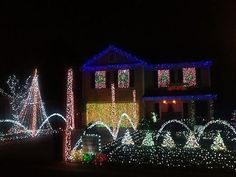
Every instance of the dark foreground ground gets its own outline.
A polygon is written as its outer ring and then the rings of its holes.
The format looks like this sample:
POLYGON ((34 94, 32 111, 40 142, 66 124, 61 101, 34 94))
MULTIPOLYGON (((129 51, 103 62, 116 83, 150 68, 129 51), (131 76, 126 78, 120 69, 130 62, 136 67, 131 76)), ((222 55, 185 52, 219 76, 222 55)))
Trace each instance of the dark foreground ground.
POLYGON ((167 177, 231 177, 236 176, 236 173, 232 171, 220 170, 195 169, 185 169, 163 168, 154 168, 135 166, 137 167, 127 166, 100 166, 102 167, 96 166, 76 164, 55 163, 49 164, 16 164, 13 162, 11 163, 2 164, 0 168, 0 177, 7 177, 11 176, 16 177, 16 176, 29 177, 54 177, 52 176, 61 177, 72 177, 77 176, 96 177, 100 176, 102 177, 106 176, 113 177, 129 177, 133 176, 138 177, 152 176, 167 177))

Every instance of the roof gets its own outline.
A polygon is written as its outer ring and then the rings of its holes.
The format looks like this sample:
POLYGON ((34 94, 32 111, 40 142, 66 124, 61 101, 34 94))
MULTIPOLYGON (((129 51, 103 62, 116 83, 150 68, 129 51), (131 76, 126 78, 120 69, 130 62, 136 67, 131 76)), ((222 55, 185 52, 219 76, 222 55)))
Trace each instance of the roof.
POLYGON ((106 69, 104 70, 111 68, 127 68, 144 65, 147 65, 147 63, 140 59, 139 59, 135 56, 130 54, 123 50, 112 45, 109 45, 108 47, 99 53, 95 55, 91 58, 87 60, 87 62, 82 65, 81 70, 101 70, 106 69), (115 64, 100 66, 92 66, 92 64, 98 60, 103 56, 107 54, 109 52, 110 52, 112 51, 121 55, 122 56, 124 56, 127 60, 131 62, 133 64, 115 64))
POLYGON ((149 65, 149 67, 156 69, 166 69, 181 68, 190 67, 203 68, 207 68, 211 66, 212 65, 212 61, 208 61, 210 60, 206 61, 202 61, 192 62, 176 63, 162 64, 149 65))
POLYGON ((190 95, 174 96, 155 96, 149 97, 151 96, 145 97, 141 98, 145 101, 154 101, 169 100, 212 100, 217 98, 217 95, 208 94, 206 95, 190 95))
POLYGON ((190 62, 177 63, 157 64, 148 64, 144 61, 129 53, 123 50, 112 45, 109 45, 109 46, 97 54, 90 58, 82 65, 81 70, 84 71, 96 71, 101 70, 118 69, 127 68, 125 69, 134 68, 138 66, 142 66, 148 69, 169 69, 180 68, 189 67, 204 68, 208 68, 212 65, 212 61, 208 60, 204 61, 190 62), (98 65, 94 65, 94 63, 104 56, 110 52, 114 52, 117 53, 127 59, 127 63, 114 64, 98 65))

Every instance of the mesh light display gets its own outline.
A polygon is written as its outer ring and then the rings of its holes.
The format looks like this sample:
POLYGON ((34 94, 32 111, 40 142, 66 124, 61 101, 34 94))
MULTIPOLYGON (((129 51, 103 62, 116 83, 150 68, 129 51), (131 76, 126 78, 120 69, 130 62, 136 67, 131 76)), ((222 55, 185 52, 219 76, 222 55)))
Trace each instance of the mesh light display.
POLYGON ((174 141, 171 136, 171 133, 169 132, 167 132, 164 137, 163 141, 161 145, 163 147, 170 148, 174 148, 176 146, 174 141))
POLYGON ((193 68, 183 68, 183 83, 187 85, 184 85, 187 87, 191 87, 196 85, 196 70, 193 66, 193 68))
POLYGON ((158 70, 158 88, 164 87, 168 87, 168 86, 170 83, 170 74, 169 70, 158 70))
POLYGON ((124 137, 123 137, 121 142, 123 143, 121 144, 130 145, 134 145, 134 142, 132 138, 128 129, 127 129, 125 133, 124 137))
POLYGON ((95 88, 98 89, 106 88, 106 71, 96 71, 95 74, 95 88))
MULTIPOLYGON (((116 111, 112 113, 112 103, 89 103, 86 105, 86 109, 87 113, 86 115, 87 123, 99 121, 101 121, 112 127, 114 125, 119 121, 120 116, 124 113, 126 113, 131 119, 135 126, 136 125, 137 125, 139 119, 138 110, 139 105, 136 103, 116 103, 116 111), (134 121, 133 115, 134 105, 136 108, 136 118, 134 121), (114 120, 112 120, 110 115, 112 114, 115 113, 114 120)), ((128 121, 126 120, 125 120, 121 122, 121 126, 124 127, 129 127, 130 125, 128 121)))
POLYGON ((200 148, 200 145, 198 143, 196 138, 192 132, 191 131, 188 137, 187 141, 184 147, 184 148, 195 149, 196 148, 200 148))
POLYGON ((144 138, 142 142, 142 146, 154 146, 154 142, 152 137, 152 133, 150 132, 146 132, 145 138, 144 138))
POLYGON ((212 146, 211 144, 211 149, 215 151, 220 151, 227 150, 227 149, 221 136, 219 132, 218 132, 216 137, 215 137, 212 146))
POLYGON ((129 69, 125 69, 123 70, 118 70, 118 87, 121 88, 128 88, 129 86, 130 80, 130 76, 129 69))

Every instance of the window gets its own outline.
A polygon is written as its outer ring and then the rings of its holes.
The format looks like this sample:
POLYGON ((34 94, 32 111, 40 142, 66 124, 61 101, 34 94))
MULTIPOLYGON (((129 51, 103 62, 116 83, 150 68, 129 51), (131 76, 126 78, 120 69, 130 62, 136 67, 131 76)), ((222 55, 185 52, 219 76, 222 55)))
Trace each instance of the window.
POLYGON ((106 88, 106 71, 96 71, 95 74, 95 88, 97 89, 106 88))
POLYGON ((118 88, 128 88, 130 83, 130 76, 129 69, 124 69, 126 70, 118 70, 118 88))
POLYGON ((183 68, 183 83, 187 85, 184 86, 188 87, 195 86, 196 84, 196 69, 194 68, 183 68))
POLYGON ((168 70, 158 70, 158 88, 163 87, 168 87, 168 86, 170 82, 170 71, 168 70))

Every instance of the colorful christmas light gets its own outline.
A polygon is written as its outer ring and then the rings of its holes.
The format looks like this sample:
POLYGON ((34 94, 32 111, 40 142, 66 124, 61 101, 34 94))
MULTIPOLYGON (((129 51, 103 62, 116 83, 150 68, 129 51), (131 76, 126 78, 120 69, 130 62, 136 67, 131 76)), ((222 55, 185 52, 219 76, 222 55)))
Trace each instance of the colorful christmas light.
POLYGON ((130 76, 129 69, 125 69, 123 70, 118 70, 118 88, 129 88, 130 80, 130 76))
POLYGON ((192 68, 183 68, 183 82, 187 88, 188 87, 196 86, 196 70, 193 66, 192 68))
MULTIPOLYGON (((87 123, 92 122, 101 121, 111 127, 116 126, 121 118, 121 114, 122 115, 125 113, 129 116, 135 126, 136 124, 137 126, 139 118, 138 113, 138 103, 134 103, 130 102, 132 103, 115 103, 115 107, 116 111, 112 111, 113 108, 114 110, 114 103, 112 107, 112 103, 90 103, 86 104, 86 117, 87 123), (113 113, 115 114, 114 119, 110 119, 112 118, 108 115, 112 115, 110 114, 113 113), (135 118, 133 117, 135 110, 134 112, 134 107, 136 107, 136 116, 135 118)), ((121 126, 124 127, 130 127, 130 122, 125 120, 121 122, 121 126)))
MULTIPOLYGON (((113 82, 111 85, 111 119, 113 130, 113 134, 114 134, 116 130, 115 124, 116 120, 115 122, 116 116, 116 105, 115 100, 116 102, 115 97, 116 99, 115 94, 115 85, 113 82)), ((108 113, 107 115, 109 115, 108 113)))
POLYGON ((65 133, 64 155, 64 159, 65 161, 69 161, 70 160, 71 150, 71 134, 72 128, 73 130, 75 126, 74 123, 74 103, 73 86, 73 70, 71 69, 68 70, 67 79, 67 96, 66 113, 66 119, 67 121, 65 133))
POLYGON ((158 70, 158 88, 164 87, 168 87, 170 83, 170 71, 168 70, 158 70))
POLYGON ((98 89, 106 88, 106 71, 96 71, 95 74, 95 88, 98 89))

